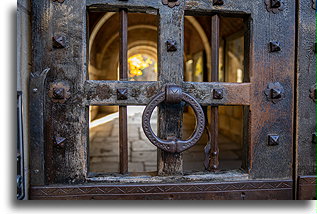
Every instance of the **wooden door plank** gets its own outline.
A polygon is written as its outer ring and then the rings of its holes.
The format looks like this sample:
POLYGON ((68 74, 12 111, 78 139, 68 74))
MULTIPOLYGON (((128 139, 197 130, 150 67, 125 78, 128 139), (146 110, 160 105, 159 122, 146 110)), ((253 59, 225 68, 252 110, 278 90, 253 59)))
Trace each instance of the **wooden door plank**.
MULTIPOLYGON (((163 85, 168 84, 173 84, 180 85, 183 81, 183 75, 184 49, 183 45, 184 41, 184 3, 182 0, 178 6, 171 8, 163 4, 159 10, 159 28, 158 51, 158 62, 159 80, 163 85), (168 50, 168 41, 176 46, 173 50, 168 50)), ((170 105, 160 104, 158 111, 158 135, 162 140, 171 137, 181 138, 182 116, 183 108, 181 104, 170 105)), ((176 153, 170 153, 162 151, 159 151, 158 158, 158 175, 168 175, 183 174, 183 165, 182 154, 176 153)))
POLYGON ((316 175, 316 143, 313 142, 314 134, 316 134, 316 99, 312 99, 314 96, 314 90, 316 82, 316 50, 315 46, 316 32, 316 11, 313 7, 313 4, 311 0, 303 0, 299 2, 299 11, 297 23, 298 27, 297 37, 298 35, 297 54, 297 71, 296 75, 297 79, 296 86, 297 84, 296 103, 296 127, 295 131, 296 135, 296 154, 295 158, 297 161, 297 176, 316 175))
MULTIPOLYGON (((47 69, 51 69, 46 78, 44 98, 45 112, 43 109, 44 119, 45 161, 45 183, 77 183, 85 180, 87 168, 87 135, 88 137, 87 109, 81 106, 86 76, 86 12, 85 1, 76 2, 70 1, 66 1, 62 4, 52 1, 33 0, 32 3, 32 13, 33 71, 35 73, 47 69), (53 83, 61 83, 66 84, 70 94, 69 98, 63 103, 57 102, 48 96, 50 88, 53 83), (53 38, 62 40, 61 44, 57 45, 53 38)), ((36 132, 32 126, 31 131, 36 132)))

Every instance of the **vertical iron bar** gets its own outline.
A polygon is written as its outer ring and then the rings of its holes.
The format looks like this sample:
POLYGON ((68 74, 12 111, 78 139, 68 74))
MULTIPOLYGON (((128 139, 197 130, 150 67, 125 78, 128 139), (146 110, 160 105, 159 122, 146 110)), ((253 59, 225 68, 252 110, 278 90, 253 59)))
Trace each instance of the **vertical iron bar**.
MULTIPOLYGON (((127 53, 128 34, 127 30, 128 26, 128 20, 127 11, 123 9, 121 9, 119 14, 120 18, 120 31, 119 33, 120 37, 120 41, 119 64, 119 77, 120 81, 127 81, 128 79, 127 53)), ((127 107, 125 106, 119 106, 119 143, 120 165, 120 174, 124 174, 128 173, 128 144, 127 121, 127 107)))
MULTIPOLYGON (((214 171, 218 169, 219 165, 219 158, 218 137, 218 106, 212 106, 211 108, 210 125, 210 130, 212 130, 211 135, 211 148, 210 152, 209 171, 214 171)), ((211 45, 212 49, 212 67, 211 82, 215 82, 219 81, 219 77, 218 73, 219 67, 219 34, 220 36, 219 27, 219 17, 218 15, 214 15, 211 19, 212 19, 212 27, 211 25, 212 31, 211 45)))

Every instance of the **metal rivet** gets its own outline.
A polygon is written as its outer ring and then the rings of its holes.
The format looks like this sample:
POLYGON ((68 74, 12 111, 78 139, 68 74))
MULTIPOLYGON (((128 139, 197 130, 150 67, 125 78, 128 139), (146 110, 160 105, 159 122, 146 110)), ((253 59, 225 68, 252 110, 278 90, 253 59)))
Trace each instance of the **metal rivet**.
POLYGON ((317 133, 316 132, 312 134, 312 143, 315 144, 316 144, 316 135, 317 133))
POLYGON ((64 143, 66 139, 67 138, 61 137, 55 137, 55 143, 54 141, 55 145, 56 145, 60 147, 64 147, 64 143))
POLYGON ((271 41, 273 42, 270 42, 270 52, 277 52, 281 50, 280 45, 280 43, 275 41, 271 41))
POLYGON ((39 92, 38 91, 38 89, 37 88, 33 88, 32 92, 33 91, 35 93, 39 92))
POLYGON ((213 89, 213 99, 223 99, 223 89, 213 89))
POLYGON ((53 94, 52 98, 57 99, 64 99, 65 95, 64 97, 65 91, 65 89, 63 88, 54 88, 53 90, 53 94))
POLYGON ((222 0, 213 0, 213 5, 223 5, 224 3, 224 1, 222 0))
POLYGON ((274 82, 276 83, 269 83, 265 91, 264 92, 266 96, 268 101, 272 101, 274 104, 280 101, 285 97, 284 93, 284 89, 280 83, 278 82, 274 82))
POLYGON ((117 89, 117 99, 120 100, 127 100, 128 98, 128 89, 124 88, 120 88, 122 89, 117 89))
POLYGON ((53 47, 57 49, 65 48, 66 46, 66 37, 64 36, 59 36, 61 35, 52 37, 53 47))
POLYGON ((269 135, 268 138, 268 145, 271 146, 275 146, 279 144, 279 136, 277 135, 269 135))
POLYGON ((266 4, 266 8, 268 12, 271 12, 275 14, 279 12, 284 10, 284 0, 264 0, 265 4, 266 4))
POLYGON ((176 41, 172 40, 168 40, 166 43, 167 47, 167 51, 170 52, 178 51, 177 50, 177 46, 176 41))
POLYGON ((280 99, 282 97, 282 93, 281 89, 276 88, 272 88, 274 89, 271 89, 271 99, 280 99))

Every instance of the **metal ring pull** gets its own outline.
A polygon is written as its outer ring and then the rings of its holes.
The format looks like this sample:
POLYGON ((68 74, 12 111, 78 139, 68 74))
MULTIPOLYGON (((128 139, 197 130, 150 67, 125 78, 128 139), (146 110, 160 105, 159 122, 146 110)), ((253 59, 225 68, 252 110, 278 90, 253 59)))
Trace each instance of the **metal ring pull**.
POLYGON ((142 126, 145 134, 152 144, 161 149, 168 152, 175 153, 179 153, 184 151, 190 148, 198 142, 202 135, 204 130, 205 124, 205 118, 203 110, 199 103, 191 96, 183 92, 179 86, 171 85, 167 85, 165 92, 161 92, 157 95, 149 102, 144 111, 142 117, 142 126), (150 123, 150 119, 153 112, 156 106, 163 102, 164 100, 168 103, 177 103, 183 101, 187 102, 193 109, 195 113, 197 122, 195 130, 191 137, 187 140, 174 139, 170 140, 163 140, 157 137, 154 133, 151 127, 150 123))

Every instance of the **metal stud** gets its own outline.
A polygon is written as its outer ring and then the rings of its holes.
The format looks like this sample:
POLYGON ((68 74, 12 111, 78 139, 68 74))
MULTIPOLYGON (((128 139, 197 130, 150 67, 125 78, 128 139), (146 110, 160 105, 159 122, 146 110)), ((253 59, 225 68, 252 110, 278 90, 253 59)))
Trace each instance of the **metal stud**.
POLYGON ((265 4, 266 4, 266 8, 268 12, 271 12, 275 14, 279 12, 284 10, 284 0, 264 0, 265 4))
POLYGON ((166 43, 167 47, 167 51, 169 52, 173 52, 177 51, 177 46, 176 41, 172 40, 168 40, 166 43))
POLYGON ((57 49, 65 48, 66 46, 66 37, 64 36, 59 35, 57 36, 52 37, 53 47, 57 49))
POLYGON ((284 89, 280 83, 278 82, 274 82, 276 83, 269 83, 265 91, 264 92, 266 96, 268 101, 272 101, 274 104, 280 101, 284 98, 284 89))
POLYGON ((279 136, 277 135, 269 135, 268 138, 268 145, 271 146, 275 146, 279 144, 279 136))
POLYGON ((63 88, 54 88, 53 91, 53 98, 56 99, 64 99, 65 89, 63 88))
POLYGON ((65 147, 64 146, 64 143, 66 139, 67 138, 61 137, 55 137, 55 143, 54 141, 55 145, 56 145, 61 148, 65 147))
POLYGON ((276 41, 272 41, 271 43, 270 41, 270 52, 277 52, 281 50, 280 45, 280 43, 276 41))
POLYGON ((219 6, 224 4, 224 1, 222 0, 213 0, 213 5, 218 5, 219 6))
POLYGON ((121 89, 117 89, 117 99, 120 100, 127 100, 128 98, 128 89, 124 88, 119 88, 121 89))
POLYGON ((213 99, 223 99, 223 89, 213 89, 213 99))

